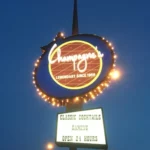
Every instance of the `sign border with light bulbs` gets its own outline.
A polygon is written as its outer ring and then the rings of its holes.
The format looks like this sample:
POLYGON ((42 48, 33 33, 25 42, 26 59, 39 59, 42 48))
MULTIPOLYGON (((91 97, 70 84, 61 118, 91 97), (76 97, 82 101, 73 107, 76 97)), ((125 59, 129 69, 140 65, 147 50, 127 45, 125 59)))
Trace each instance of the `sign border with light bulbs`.
MULTIPOLYGON (((96 87, 91 90, 84 93, 80 95, 77 95, 72 97, 68 97, 58 98, 52 95, 49 95, 45 93, 43 89, 42 90, 36 78, 38 68, 40 63, 44 56, 47 52, 44 48, 43 46, 42 51, 43 52, 41 56, 37 59, 34 65, 34 71, 32 73, 33 83, 39 96, 45 101, 52 104, 52 105, 57 107, 61 106, 65 106, 68 104, 66 103, 72 102, 74 103, 80 100, 80 101, 84 101, 82 102, 86 103, 90 100, 97 98, 95 97, 103 93, 103 90, 108 87, 112 79, 113 72, 115 72, 116 63, 117 55, 115 53, 113 45, 107 40, 103 37, 104 38, 91 34, 78 34, 77 37, 78 35, 85 36, 94 36, 99 38, 104 41, 109 48, 110 51, 112 56, 112 64, 110 68, 108 73, 102 81, 102 82, 97 85, 96 87)), ((66 39, 63 33, 61 33, 61 37, 64 39, 66 39)), ((55 43, 57 37, 49 44, 51 44, 55 43)), ((72 35, 71 37, 73 37, 72 35)), ((67 38, 69 38, 68 36, 67 38)))

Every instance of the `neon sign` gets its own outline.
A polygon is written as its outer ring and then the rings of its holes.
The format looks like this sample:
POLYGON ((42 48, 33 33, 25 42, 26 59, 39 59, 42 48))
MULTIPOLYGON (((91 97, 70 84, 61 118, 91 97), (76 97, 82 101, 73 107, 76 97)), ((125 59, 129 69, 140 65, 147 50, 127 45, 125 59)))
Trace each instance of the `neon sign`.
POLYGON ((33 82, 39 95, 46 101, 56 106, 65 106, 69 101, 80 100, 86 103, 88 101, 94 98, 102 93, 104 89, 108 87, 110 83, 111 79, 111 73, 115 68, 116 55, 115 54, 113 45, 104 38, 95 35, 89 34, 82 34, 78 35, 72 36, 66 38, 64 37, 53 41, 47 45, 42 48, 43 54, 35 61, 35 67, 33 73, 33 82))
POLYGON ((65 88, 72 89, 79 89, 87 87, 97 79, 101 72, 103 63, 102 58, 105 54, 101 54, 101 52, 97 50, 97 47, 95 47, 89 43, 84 41, 74 40, 76 41, 71 41, 63 43, 63 44, 58 47, 57 48, 57 44, 54 44, 51 49, 48 56, 49 64, 49 70, 50 74, 55 82, 61 86, 65 88))

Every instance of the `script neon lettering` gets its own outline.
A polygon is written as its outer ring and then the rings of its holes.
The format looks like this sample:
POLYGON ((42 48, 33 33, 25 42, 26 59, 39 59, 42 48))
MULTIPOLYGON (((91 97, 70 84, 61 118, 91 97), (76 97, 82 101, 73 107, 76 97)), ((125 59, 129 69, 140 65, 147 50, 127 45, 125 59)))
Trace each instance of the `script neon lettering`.
MULTIPOLYGON (((93 51, 92 53, 88 52, 90 53, 77 54, 75 55, 61 56, 61 50, 62 49, 58 48, 57 53, 57 57, 53 60, 52 61, 51 55, 52 55, 54 51, 57 46, 56 42, 52 47, 50 51, 48 59, 49 63, 49 64, 53 64, 57 62, 59 63, 64 62, 62 63, 67 62, 73 62, 73 70, 75 71, 76 69, 80 72, 82 73, 86 71, 87 67, 88 63, 87 65, 87 60, 90 59, 96 59, 97 57, 99 58, 101 58, 105 55, 103 54, 99 51, 98 52, 97 56, 93 51), (84 68, 83 66, 81 70, 81 64, 83 64, 84 62, 84 68)), ((97 47, 96 48, 97 50, 97 47)))

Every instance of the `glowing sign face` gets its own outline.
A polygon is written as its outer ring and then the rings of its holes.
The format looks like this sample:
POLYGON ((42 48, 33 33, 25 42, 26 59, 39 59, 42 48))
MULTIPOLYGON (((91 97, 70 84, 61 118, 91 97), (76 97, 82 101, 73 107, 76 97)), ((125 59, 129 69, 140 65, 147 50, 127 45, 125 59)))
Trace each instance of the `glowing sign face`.
POLYGON ((56 144, 58 144, 58 146, 64 146, 68 147, 74 144, 75 145, 79 147, 102 148, 107 148, 107 144, 106 135, 104 127, 103 112, 101 108, 96 109, 88 110, 74 112, 64 113, 58 114, 57 121, 56 140, 56 144))
POLYGON ((78 40, 74 40, 72 41, 66 42, 57 47, 57 44, 54 44, 51 49, 48 56, 49 64, 49 72, 55 82, 59 85, 65 88, 72 89, 79 89, 84 88, 88 86, 94 82, 99 76, 101 72, 103 64, 103 62, 102 58, 104 55, 95 47, 91 44, 87 42, 78 40))
POLYGON ((58 39, 50 43, 43 48, 44 52, 36 62, 35 64, 35 68, 33 72, 33 82, 39 95, 46 101, 58 106, 62 105, 65 106, 70 100, 74 100, 76 98, 86 102, 92 98, 93 98, 100 94, 108 85, 110 81, 110 73, 113 69, 115 64, 114 50, 112 44, 103 38, 94 35, 84 34, 79 35, 71 36, 70 37, 58 39))

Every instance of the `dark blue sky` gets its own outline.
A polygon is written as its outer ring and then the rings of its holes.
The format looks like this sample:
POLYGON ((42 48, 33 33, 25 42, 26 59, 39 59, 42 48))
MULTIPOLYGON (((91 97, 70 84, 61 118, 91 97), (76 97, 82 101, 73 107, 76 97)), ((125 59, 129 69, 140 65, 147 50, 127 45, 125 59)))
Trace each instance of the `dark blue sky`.
MULTIPOLYGON (((67 37, 71 34, 72 12, 73 0, 55 0, 53 3, 52 0, 12 0, 0 0, 0 43, 1 48, 0 63, 0 102, 0 150, 43 150, 46 143, 50 141, 53 142, 55 138, 56 122, 56 116, 58 112, 64 112, 65 108, 54 108, 50 105, 42 101, 38 96, 32 83, 32 73, 34 61, 41 55, 40 46, 46 45, 54 38, 58 31, 63 31, 67 37)), ((121 80, 113 83, 105 92, 94 101, 84 105, 84 109, 89 108, 103 107, 108 141, 109 146, 109 150, 121 150, 134 149, 138 150, 145 149, 149 149, 150 119, 149 115, 150 113, 149 107, 150 103, 149 99, 150 91, 150 71, 149 67, 150 63, 150 52, 149 48, 150 40, 150 12, 149 8, 150 4, 149 0, 121 0, 106 1, 98 0, 79 0, 79 17, 80 33, 93 33, 105 37, 114 44, 119 57, 117 63, 123 74, 121 80)), ((60 148, 55 147, 55 150, 59 150, 60 148)))

